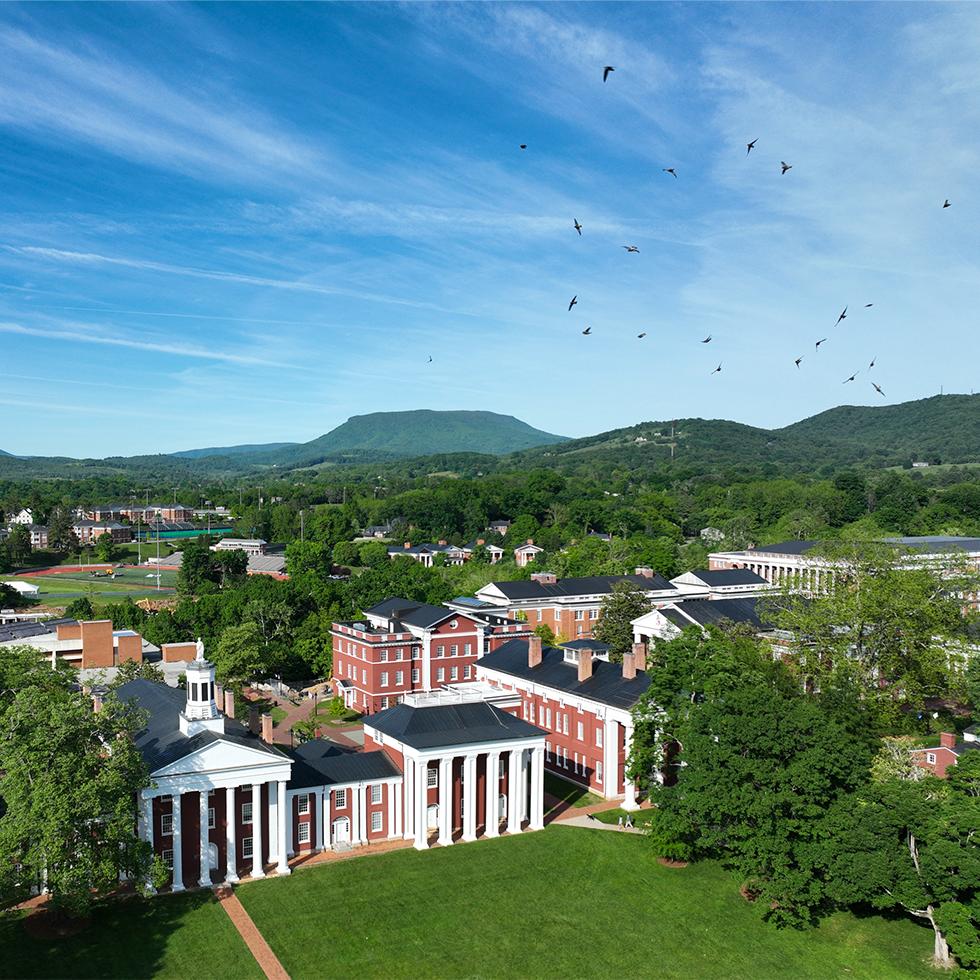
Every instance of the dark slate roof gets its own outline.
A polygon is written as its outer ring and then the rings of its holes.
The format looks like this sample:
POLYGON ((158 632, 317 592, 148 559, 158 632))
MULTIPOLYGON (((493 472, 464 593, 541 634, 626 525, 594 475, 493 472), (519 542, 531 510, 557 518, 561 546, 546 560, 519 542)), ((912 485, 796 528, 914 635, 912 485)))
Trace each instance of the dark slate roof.
POLYGON ((315 739, 304 743, 288 752, 294 762, 288 788, 295 789, 315 786, 344 784, 374 780, 382 780, 401 775, 400 771, 382 751, 364 752, 343 747, 327 739, 315 739))
POLYGON ((607 644, 595 640, 587 639, 576 639, 561 644, 562 648, 566 648, 574 650, 580 650, 585 649, 597 652, 608 652, 610 648, 607 644))
MULTIPOLYGON (((948 536, 940 535, 936 536, 915 536, 891 537, 880 539, 885 543, 915 551, 930 553, 940 551, 961 551, 976 552, 980 551, 980 538, 974 537, 948 536)), ((746 554, 786 554, 801 555, 826 542, 811 540, 807 541, 790 541, 756 547, 748 550, 746 554)))
POLYGON ((682 630, 693 624, 682 614, 678 608, 668 606, 656 610, 675 626, 682 630))
POLYGON ((135 742, 151 773, 205 746, 222 741, 234 743, 281 758, 284 753, 263 741, 237 721, 226 717, 224 734, 202 731, 188 738, 181 733, 179 726, 179 715, 186 702, 186 691, 144 679, 135 679, 120 686, 116 693, 121 701, 133 703, 148 714, 147 726, 137 734, 135 742))
POLYGON ((702 626, 717 625, 725 621, 749 625, 756 629, 766 629, 770 625, 760 616, 756 598, 744 597, 725 599, 692 601, 684 602, 680 607, 680 613, 702 626))
POLYGON ((657 574, 650 578, 638 575, 623 575, 597 576, 559 579, 553 584, 547 584, 532 580, 495 582, 491 584, 510 600, 605 594, 611 592, 613 585, 623 581, 633 582, 645 590, 675 590, 675 586, 657 574))
POLYGON ((397 597, 387 599, 364 612, 368 614, 396 620, 419 628, 426 629, 454 615, 453 611, 443 606, 438 606, 416 603, 397 597))
POLYGON ((371 716, 368 725, 414 748, 425 749, 462 744, 524 739, 545 734, 542 730, 486 702, 456 704, 416 707, 405 704, 399 704, 371 716))
POLYGON ((696 571, 691 573, 707 585, 712 587, 767 584, 766 580, 755 572, 748 569, 730 569, 726 570, 716 570, 696 571))
POLYGON ((495 651, 484 656, 479 662, 481 666, 575 695, 627 710, 633 707, 649 686, 650 680, 646 672, 640 672, 631 680, 623 679, 621 665, 594 659, 592 677, 580 684, 578 680, 578 667, 565 661, 563 650, 548 647, 542 650, 542 662, 534 668, 528 666, 528 640, 514 639, 502 645, 495 651))
POLYGON ((818 541, 795 540, 770 545, 766 545, 748 549, 744 554, 779 554, 802 555, 823 543, 818 541))

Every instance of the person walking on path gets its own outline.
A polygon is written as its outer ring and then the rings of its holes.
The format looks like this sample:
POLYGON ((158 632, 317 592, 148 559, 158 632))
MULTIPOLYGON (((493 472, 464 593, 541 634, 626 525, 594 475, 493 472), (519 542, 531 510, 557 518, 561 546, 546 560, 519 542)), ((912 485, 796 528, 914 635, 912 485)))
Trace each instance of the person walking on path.
POLYGON ((623 818, 621 814, 618 818, 618 829, 623 831, 624 827, 623 818))

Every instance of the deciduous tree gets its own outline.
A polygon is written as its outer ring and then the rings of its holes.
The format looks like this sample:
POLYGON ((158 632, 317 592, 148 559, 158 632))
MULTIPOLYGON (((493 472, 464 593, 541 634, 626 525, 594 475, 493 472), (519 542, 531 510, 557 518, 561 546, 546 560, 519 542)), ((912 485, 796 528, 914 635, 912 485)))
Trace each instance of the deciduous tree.
POLYGON ((627 579, 613 585, 611 592, 603 599, 600 608, 600 617, 594 633, 597 639, 609 645, 612 659, 621 661, 623 654, 632 649, 634 631, 632 625, 632 621, 650 611, 653 605, 639 586, 627 579))

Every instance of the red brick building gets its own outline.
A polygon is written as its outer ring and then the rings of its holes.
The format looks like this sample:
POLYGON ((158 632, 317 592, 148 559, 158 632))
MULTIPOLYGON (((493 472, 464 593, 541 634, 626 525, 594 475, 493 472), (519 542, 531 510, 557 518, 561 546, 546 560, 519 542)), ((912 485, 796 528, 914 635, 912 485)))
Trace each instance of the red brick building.
POLYGON ((947 770, 956 763, 964 752, 980 750, 980 726, 974 725, 964 731, 962 740, 952 733, 941 733, 939 746, 913 749, 911 754, 915 764, 941 778, 946 778, 947 770))
POLYGON ((366 611, 363 620, 333 623, 331 633, 333 644, 333 666, 332 687, 349 707, 365 714, 371 714, 397 704, 409 693, 431 691, 476 680, 475 666, 478 659, 507 640, 529 635, 528 624, 493 614, 465 613, 446 607, 412 603, 404 599, 392 598, 366 611))

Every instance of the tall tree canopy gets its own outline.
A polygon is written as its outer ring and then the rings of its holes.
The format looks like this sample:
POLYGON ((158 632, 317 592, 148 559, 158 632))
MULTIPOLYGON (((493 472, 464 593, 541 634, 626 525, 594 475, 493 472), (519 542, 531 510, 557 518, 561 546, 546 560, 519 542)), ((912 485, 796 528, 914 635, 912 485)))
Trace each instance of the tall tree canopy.
POLYGON ((639 586, 628 580, 615 583, 610 592, 601 602, 600 617, 594 632, 596 638, 610 647, 611 659, 619 661, 632 647, 634 634, 632 621, 651 610, 652 604, 639 586))

